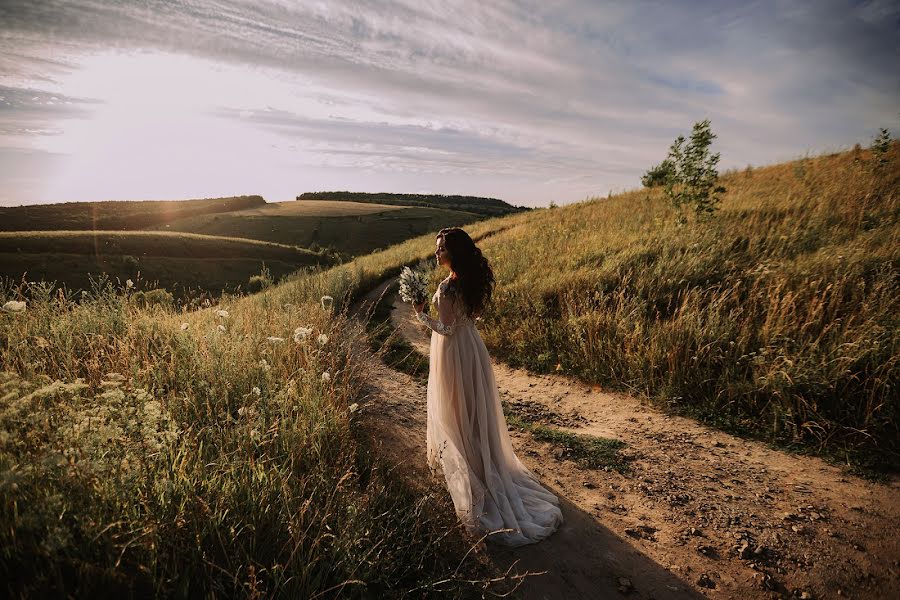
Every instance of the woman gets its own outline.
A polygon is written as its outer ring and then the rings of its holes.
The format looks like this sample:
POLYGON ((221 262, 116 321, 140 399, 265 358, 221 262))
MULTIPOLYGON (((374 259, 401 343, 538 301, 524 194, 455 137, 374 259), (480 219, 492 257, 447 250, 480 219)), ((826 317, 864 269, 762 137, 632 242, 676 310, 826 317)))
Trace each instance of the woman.
POLYGON ((483 312, 490 299, 494 282, 493 273, 487 261, 466 232, 456 227, 440 230, 436 240, 436 263, 450 269, 450 275, 441 282, 431 301, 437 307, 438 320, 423 313, 424 303, 414 306, 417 318, 433 330, 430 349, 430 366, 427 393, 427 460, 432 471, 442 468, 457 514, 469 532, 480 534, 493 532, 486 538, 511 547, 537 542, 553 533, 563 521, 557 497, 539 484, 535 476, 514 454, 488 353, 473 320, 483 312))

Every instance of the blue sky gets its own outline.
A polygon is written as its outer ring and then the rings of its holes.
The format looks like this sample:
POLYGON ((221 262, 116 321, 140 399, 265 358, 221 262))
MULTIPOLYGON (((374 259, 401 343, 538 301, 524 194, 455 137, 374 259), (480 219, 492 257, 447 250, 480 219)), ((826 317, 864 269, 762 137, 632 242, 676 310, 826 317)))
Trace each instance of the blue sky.
POLYGON ((870 142, 881 126, 900 132, 900 3, 883 0, 864 2, 690 2, 504 1, 311 2, 3 0, 0 17, 0 205, 111 199, 176 199, 261 193, 268 201, 287 200, 307 190, 464 194, 498 197, 517 205, 563 204, 638 186, 641 173, 664 157, 673 139, 701 119, 710 118, 723 168, 760 165, 870 142))

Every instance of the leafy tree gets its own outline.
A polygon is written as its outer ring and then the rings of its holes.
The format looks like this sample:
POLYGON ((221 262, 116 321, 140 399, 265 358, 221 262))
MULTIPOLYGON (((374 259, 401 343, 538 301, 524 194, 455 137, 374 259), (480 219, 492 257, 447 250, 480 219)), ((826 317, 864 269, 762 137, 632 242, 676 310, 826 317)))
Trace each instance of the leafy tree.
MULTIPOLYGON (((718 153, 711 154, 709 148, 716 135, 711 132, 709 119, 695 123, 689 140, 685 140, 684 136, 679 136, 671 146, 666 160, 655 168, 656 172, 665 174, 665 193, 679 213, 679 223, 687 223, 684 210, 692 210, 700 221, 709 218, 718 208, 720 196, 726 189, 718 184, 718 173, 716 166, 720 158, 718 153)), ((650 170, 645 177, 646 179, 654 170, 650 170)))

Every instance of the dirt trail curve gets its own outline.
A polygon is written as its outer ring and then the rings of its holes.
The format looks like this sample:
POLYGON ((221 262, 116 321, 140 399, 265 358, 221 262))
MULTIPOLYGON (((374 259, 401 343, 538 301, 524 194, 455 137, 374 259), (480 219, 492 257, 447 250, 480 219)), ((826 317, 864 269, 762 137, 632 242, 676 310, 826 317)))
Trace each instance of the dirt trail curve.
MULTIPOLYGON (((548 573, 527 578, 518 593, 525 599, 632 598, 664 600, 670 598, 900 598, 900 479, 880 484, 857 478, 816 458, 792 455, 711 429, 686 418, 668 416, 625 394, 609 393, 567 377, 534 375, 493 362, 503 400, 520 410, 543 416, 547 424, 578 433, 619 439, 626 442, 625 454, 632 456, 630 473, 583 470, 547 443, 534 440, 529 433, 510 430, 519 457, 561 500, 565 523, 553 536, 535 545, 509 550, 488 544, 487 555, 505 569, 517 561, 516 570, 548 573)), ((382 442, 381 448, 412 481, 427 481, 430 475, 425 463, 426 389, 421 382, 380 364, 373 389, 364 406, 368 421, 382 442)), ((412 317, 411 309, 394 297, 392 319, 405 338, 427 356, 429 336, 412 317)), ((368 296, 376 298, 390 281, 368 296)))

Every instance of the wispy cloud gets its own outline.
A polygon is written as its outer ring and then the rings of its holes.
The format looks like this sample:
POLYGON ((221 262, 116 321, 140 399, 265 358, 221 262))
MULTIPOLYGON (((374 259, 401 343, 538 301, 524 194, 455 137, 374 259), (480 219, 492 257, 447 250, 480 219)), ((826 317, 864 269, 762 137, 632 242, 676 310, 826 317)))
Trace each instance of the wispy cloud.
POLYGON ((285 199, 310 189, 467 193, 499 197, 518 204, 560 203, 637 185, 641 172, 662 158, 671 140, 702 118, 711 118, 725 166, 765 163, 867 140, 879 126, 900 126, 900 81, 893 66, 900 53, 900 12, 892 2, 686 3, 630 2, 604 5, 593 0, 562 2, 251 2, 151 1, 135 4, 94 0, 6 1, 0 8, 0 153, 9 164, 27 162, 0 202, 9 203, 107 197, 179 197, 261 192, 271 199, 285 199), (89 176, 111 160, 119 160, 116 178, 97 179, 89 176), (131 140, 135 161, 117 159, 131 140))

